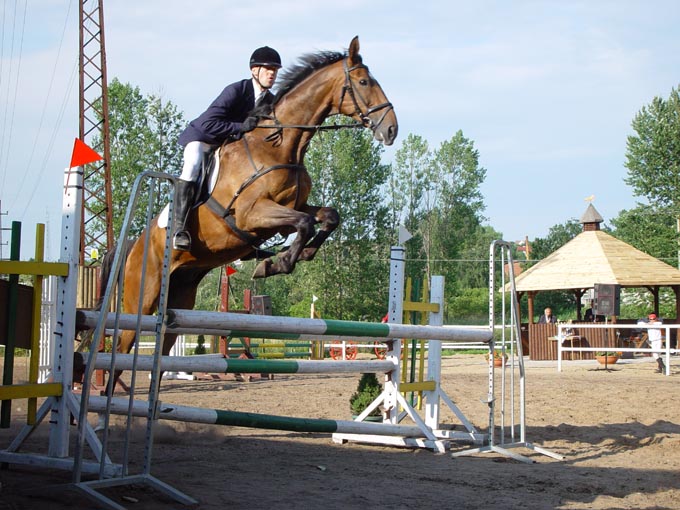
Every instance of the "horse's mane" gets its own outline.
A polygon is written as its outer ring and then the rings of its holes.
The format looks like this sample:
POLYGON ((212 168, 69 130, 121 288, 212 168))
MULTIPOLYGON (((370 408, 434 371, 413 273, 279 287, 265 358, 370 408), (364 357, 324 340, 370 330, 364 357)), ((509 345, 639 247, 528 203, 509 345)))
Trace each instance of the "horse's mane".
POLYGON ((272 105, 278 102, 289 92, 310 75, 317 70, 337 62, 345 57, 346 53, 331 51, 321 51, 314 53, 308 54, 301 56, 293 67, 287 69, 281 74, 277 80, 276 94, 270 104, 262 104, 255 108, 250 115, 261 116, 265 116, 271 113, 272 105))
POLYGON ((298 59, 297 63, 292 68, 288 69, 279 77, 276 96, 276 103, 297 85, 315 71, 340 60, 345 57, 345 53, 329 51, 322 51, 320 52, 304 55, 298 59))

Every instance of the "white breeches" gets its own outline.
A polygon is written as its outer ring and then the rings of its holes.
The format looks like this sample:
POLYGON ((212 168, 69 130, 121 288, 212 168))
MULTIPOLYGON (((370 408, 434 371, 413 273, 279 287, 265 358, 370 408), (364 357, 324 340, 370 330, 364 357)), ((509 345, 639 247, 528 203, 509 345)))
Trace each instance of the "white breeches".
POLYGON ((662 339, 660 333, 658 335, 654 335, 651 331, 647 334, 649 335, 649 340, 651 348, 655 350, 654 351, 651 356, 655 359, 659 358, 662 350, 662 339))
POLYGON ((184 150, 183 157, 183 166, 180 178, 185 181, 196 182, 200 174, 204 154, 211 150, 211 145, 198 141, 188 142, 184 150))

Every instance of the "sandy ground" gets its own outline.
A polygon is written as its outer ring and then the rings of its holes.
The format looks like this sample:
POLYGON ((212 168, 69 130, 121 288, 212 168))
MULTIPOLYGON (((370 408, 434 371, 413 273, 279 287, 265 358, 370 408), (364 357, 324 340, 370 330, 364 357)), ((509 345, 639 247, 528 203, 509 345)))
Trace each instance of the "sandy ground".
MULTIPOLYGON (((487 509, 680 509, 680 359, 675 357, 670 378, 656 373, 650 358, 620 361, 611 372, 598 369, 597 362, 567 362, 560 374, 552 362, 528 362, 526 386, 527 441, 565 457, 561 462, 525 447, 512 450, 536 461, 528 465, 495 453, 452 458, 450 453, 436 454, 431 451, 358 444, 335 444, 327 434, 309 434, 170 422, 159 422, 153 452, 153 476, 198 500, 200 509, 320 508, 329 509, 368 508, 412 509, 439 508, 487 509)), ((211 408, 314 418, 349 419, 348 399, 355 388, 358 375, 277 375, 273 380, 237 381, 164 381, 161 391, 162 401, 211 408)), ((68 509, 97 507, 69 485, 71 474, 21 466, 0 471, 0 509, 68 509)), ((444 358, 442 387, 479 431, 486 432, 488 426, 487 369, 481 356, 456 356, 444 358)), ((127 485, 101 491, 128 509, 174 509, 185 507, 144 485, 127 485)), ((130 471, 137 474, 142 469, 145 428, 141 422, 133 434, 130 471)), ((18 430, 26 401, 16 402, 14 415, 17 419, 11 429, 0 430, 0 447, 5 449, 18 430)), ((23 451, 45 452, 47 427, 44 423, 24 446, 23 451)), ((110 447, 114 460, 121 447, 122 420, 116 417, 110 447)), ((444 411, 441 423, 459 423, 451 411, 444 411)), ((470 444, 453 443, 451 452, 472 448, 470 444)))

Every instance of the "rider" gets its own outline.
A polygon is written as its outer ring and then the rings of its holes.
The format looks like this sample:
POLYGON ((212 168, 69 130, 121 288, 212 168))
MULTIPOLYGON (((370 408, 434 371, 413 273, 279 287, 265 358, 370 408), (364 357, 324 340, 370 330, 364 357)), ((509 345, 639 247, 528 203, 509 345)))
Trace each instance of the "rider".
POLYGON ((179 143, 185 147, 183 169, 178 181, 173 229, 174 233, 173 244, 174 250, 191 251, 191 237, 186 228, 187 219, 196 191, 196 182, 200 174, 204 155, 222 144, 230 137, 237 137, 241 134, 253 130, 256 126, 258 120, 247 115, 264 98, 271 99, 270 89, 274 84, 278 71, 281 67, 281 59, 277 51, 267 46, 255 50, 250 59, 251 78, 238 81, 227 86, 208 108, 205 112, 191 122, 179 137, 179 143))

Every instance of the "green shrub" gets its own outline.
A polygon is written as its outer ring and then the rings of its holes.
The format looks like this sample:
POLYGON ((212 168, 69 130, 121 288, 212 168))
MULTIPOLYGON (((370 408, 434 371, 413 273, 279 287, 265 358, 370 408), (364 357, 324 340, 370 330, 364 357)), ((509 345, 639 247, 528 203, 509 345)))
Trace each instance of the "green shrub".
MULTIPOLYGON (((362 375, 357 387, 357 391, 350 397, 350 408, 353 415, 359 415, 381 394, 382 389, 378 380, 374 373, 366 373, 362 375)), ((379 408, 377 408, 369 414, 371 416, 380 416, 381 414, 379 408)))

